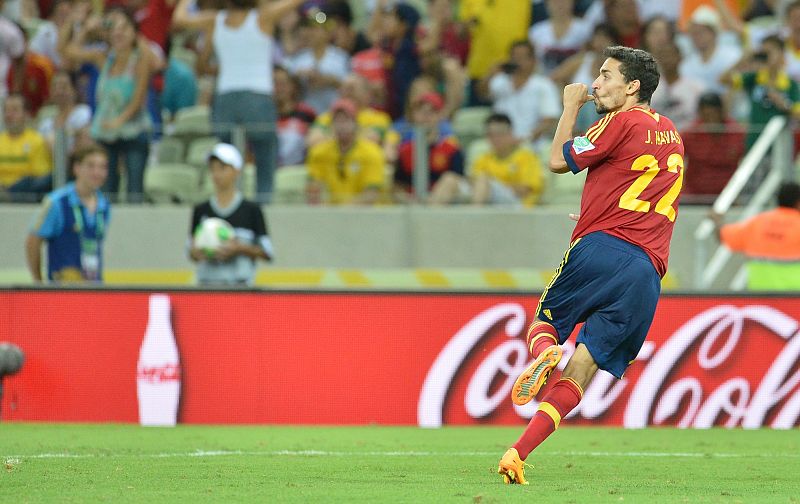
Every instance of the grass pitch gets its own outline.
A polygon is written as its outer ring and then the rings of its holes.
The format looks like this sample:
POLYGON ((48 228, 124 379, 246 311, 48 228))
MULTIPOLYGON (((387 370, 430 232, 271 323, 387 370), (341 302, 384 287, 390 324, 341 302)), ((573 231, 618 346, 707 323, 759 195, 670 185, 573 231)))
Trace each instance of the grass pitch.
POLYGON ((40 502, 317 502, 604 503, 742 502, 800 503, 800 432, 778 431, 573 428, 562 427, 527 460, 536 466, 526 471, 531 486, 504 486, 495 471, 498 459, 523 428, 472 427, 431 430, 400 427, 232 427, 182 426, 170 429, 118 425, 25 424, 0 424, 0 501, 9 503, 40 502))

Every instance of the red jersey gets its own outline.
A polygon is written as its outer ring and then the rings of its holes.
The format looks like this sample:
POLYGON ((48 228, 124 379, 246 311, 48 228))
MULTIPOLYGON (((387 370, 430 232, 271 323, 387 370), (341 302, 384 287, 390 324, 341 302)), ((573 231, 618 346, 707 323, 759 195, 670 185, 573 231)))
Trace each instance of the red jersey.
POLYGON ((582 193, 580 217, 572 236, 573 240, 596 231, 602 231, 638 246, 648 254, 660 276, 664 276, 667 269, 670 242, 676 217, 684 173, 684 151, 683 142, 671 120, 644 106, 637 106, 623 112, 611 112, 598 121, 583 135, 565 143, 563 150, 569 168, 576 173, 588 167, 587 179, 582 193))

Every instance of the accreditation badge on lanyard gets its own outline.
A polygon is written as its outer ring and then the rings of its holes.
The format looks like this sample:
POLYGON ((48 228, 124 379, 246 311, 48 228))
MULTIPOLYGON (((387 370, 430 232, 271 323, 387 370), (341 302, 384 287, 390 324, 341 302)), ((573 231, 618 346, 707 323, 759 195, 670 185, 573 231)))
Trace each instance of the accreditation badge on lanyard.
POLYGON ((80 243, 80 259, 83 278, 88 281, 98 281, 100 278, 100 241, 103 236, 104 226, 104 222, 102 214, 98 209, 96 212, 96 221, 94 237, 87 236, 86 229, 81 209, 79 205, 73 205, 72 209, 75 221, 76 230, 79 235, 80 243))

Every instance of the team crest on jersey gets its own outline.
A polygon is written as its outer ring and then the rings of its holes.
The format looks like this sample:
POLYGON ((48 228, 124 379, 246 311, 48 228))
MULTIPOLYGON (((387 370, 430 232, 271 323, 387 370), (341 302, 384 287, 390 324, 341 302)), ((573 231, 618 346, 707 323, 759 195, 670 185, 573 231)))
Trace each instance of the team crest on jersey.
POLYGON ((576 154, 580 154, 590 150, 595 149, 595 145, 590 142, 587 137, 579 136, 581 137, 575 137, 573 141, 572 147, 576 154))

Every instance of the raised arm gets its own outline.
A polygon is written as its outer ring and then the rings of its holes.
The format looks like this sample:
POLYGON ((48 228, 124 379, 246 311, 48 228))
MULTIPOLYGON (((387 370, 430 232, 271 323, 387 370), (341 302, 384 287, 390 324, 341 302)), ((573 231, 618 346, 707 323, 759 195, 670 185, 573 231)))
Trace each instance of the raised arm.
POLYGON ((259 11, 259 19, 262 23, 266 21, 271 22, 275 22, 284 15, 292 10, 299 8, 306 0, 275 0, 268 2, 262 2, 259 11))
POLYGON ((558 123, 551 147, 549 166, 550 171, 554 173, 565 173, 569 171, 569 168, 563 154, 563 145, 572 138, 573 131, 580 108, 588 101, 592 101, 594 97, 588 93, 588 86, 580 83, 573 83, 565 86, 563 94, 563 111, 558 123))
POLYGON ((90 49, 85 47, 87 36, 90 31, 97 30, 100 26, 100 18, 97 16, 90 16, 75 32, 73 29, 73 22, 66 22, 59 33, 57 49, 62 58, 70 62, 83 63, 89 62, 99 67, 102 66, 105 60, 105 52, 100 49, 90 49))
POLYGON ((194 12, 189 12, 190 7, 196 0, 179 0, 173 13, 172 22, 173 29, 178 30, 213 30, 215 20, 217 11, 213 9, 206 9, 194 12))

